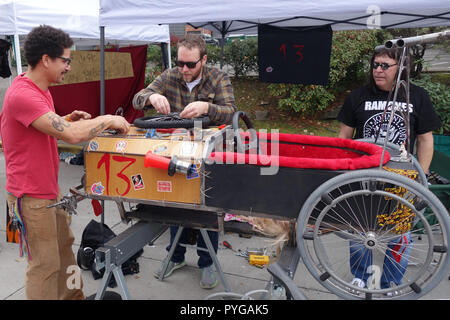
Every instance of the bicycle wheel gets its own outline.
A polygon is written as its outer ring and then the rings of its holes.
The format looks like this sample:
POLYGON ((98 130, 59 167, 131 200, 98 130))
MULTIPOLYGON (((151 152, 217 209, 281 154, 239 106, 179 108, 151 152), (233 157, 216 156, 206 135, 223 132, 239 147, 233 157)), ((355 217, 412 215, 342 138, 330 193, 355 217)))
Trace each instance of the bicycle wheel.
POLYGON ((378 169, 371 169, 345 173, 328 180, 312 193, 303 205, 299 215, 297 227, 297 243, 302 259, 313 277, 325 287, 340 297, 347 299, 415 299, 421 297, 438 285, 448 271, 450 260, 447 252, 450 227, 448 212, 436 196, 422 185, 406 177, 378 169), (427 206, 436 219, 436 223, 431 226, 423 212, 427 206), (354 283, 355 277, 363 281, 354 283), (357 283, 363 284, 362 288, 357 283))

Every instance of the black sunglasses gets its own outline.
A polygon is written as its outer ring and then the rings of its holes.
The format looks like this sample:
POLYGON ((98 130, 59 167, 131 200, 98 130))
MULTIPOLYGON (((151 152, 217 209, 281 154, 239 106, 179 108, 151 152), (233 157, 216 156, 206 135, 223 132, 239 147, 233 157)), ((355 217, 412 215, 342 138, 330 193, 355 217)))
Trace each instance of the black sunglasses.
POLYGON ((380 65, 382 69, 382 70, 386 70, 391 67, 396 65, 398 64, 394 64, 390 65, 386 63, 383 63, 373 62, 372 67, 373 69, 377 69, 380 65))
POLYGON ((200 59, 195 62, 186 62, 179 60, 176 61, 176 65, 181 68, 183 68, 185 64, 189 69, 191 69, 195 68, 198 62, 202 60, 202 56, 200 59))
POLYGON ((58 58, 62 60, 63 60, 64 63, 68 66, 69 66, 72 60, 71 58, 61 57, 63 56, 58 56, 55 58, 58 58))

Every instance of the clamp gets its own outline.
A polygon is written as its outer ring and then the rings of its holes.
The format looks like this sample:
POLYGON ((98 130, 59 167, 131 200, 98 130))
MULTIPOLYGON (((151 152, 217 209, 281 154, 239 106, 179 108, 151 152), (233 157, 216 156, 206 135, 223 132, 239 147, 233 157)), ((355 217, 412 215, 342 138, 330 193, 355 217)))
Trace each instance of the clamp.
POLYGON ((77 203, 85 198, 76 195, 72 195, 68 194, 68 195, 62 197, 60 201, 53 204, 47 206, 47 208, 58 207, 66 211, 71 215, 75 214, 76 215, 77 213, 75 209, 77 208, 77 203))

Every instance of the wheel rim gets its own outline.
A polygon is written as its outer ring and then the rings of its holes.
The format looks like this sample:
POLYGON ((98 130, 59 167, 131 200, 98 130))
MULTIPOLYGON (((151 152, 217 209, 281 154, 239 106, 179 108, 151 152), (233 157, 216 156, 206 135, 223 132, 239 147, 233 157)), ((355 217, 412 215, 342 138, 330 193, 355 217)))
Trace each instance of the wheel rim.
MULTIPOLYGON (((378 299, 393 298, 392 293, 396 293, 395 298, 417 298, 428 292, 437 285, 445 274, 449 261, 447 252, 449 228, 448 217, 445 209, 437 198, 429 191, 419 184, 407 178, 394 174, 377 170, 365 170, 343 174, 326 182, 310 195, 300 213, 297 228, 297 241, 301 256, 309 271, 320 283, 339 296, 350 299, 378 299), (362 263, 363 258, 373 266, 371 271, 376 272, 374 260, 377 255, 382 256, 381 270, 386 269, 383 280, 389 280, 401 267, 393 261, 398 258, 399 253, 393 244, 402 234, 393 234, 385 228, 377 227, 373 222, 374 214, 383 210, 372 205, 368 207, 370 198, 380 206, 392 202, 400 204, 414 213, 413 226, 421 222, 421 228, 409 231, 414 243, 404 249, 409 250, 408 265, 401 284, 395 284, 388 288, 358 288, 350 283, 354 276, 350 270, 351 254, 350 245, 365 253, 358 263, 365 265, 369 263, 362 263), (432 227, 423 213, 410 202, 413 197, 418 202, 426 203, 440 222, 432 227), (366 182, 372 179, 378 183, 391 184, 406 187, 407 193, 401 197, 385 191, 383 185, 377 187, 366 182), (329 223, 333 212, 344 212, 343 207, 353 207, 354 212, 347 212, 347 218, 335 217, 334 223, 329 223), (351 218, 361 211, 367 212, 364 219, 351 218), (368 189, 357 190, 352 186, 362 182, 368 189), (309 237, 304 238, 304 231, 310 228, 311 223, 314 227, 309 237), (385 259, 390 262, 391 268, 383 268, 385 259), (336 228, 336 219, 340 220, 340 226, 336 228), (385 196, 392 199, 383 203, 385 196), (338 196, 335 191, 342 189, 338 196), (354 190, 349 191, 349 184, 354 190), (356 206, 358 198, 360 207, 356 206), (372 222, 369 227, 368 218, 372 222)), ((367 277, 368 272, 362 273, 367 277)))

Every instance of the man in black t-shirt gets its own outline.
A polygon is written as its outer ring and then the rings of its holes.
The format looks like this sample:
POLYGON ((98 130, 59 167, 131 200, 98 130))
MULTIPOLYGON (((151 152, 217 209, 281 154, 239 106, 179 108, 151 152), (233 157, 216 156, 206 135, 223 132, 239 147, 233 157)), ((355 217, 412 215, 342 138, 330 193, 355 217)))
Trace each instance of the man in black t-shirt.
MULTIPOLYGON (((389 92, 395 81, 399 67, 395 50, 385 50, 375 53, 371 60, 370 83, 353 91, 347 98, 337 118, 341 123, 341 128, 339 134, 339 138, 374 138, 379 130, 379 138, 383 139, 387 138, 389 142, 400 145, 407 142, 407 127, 400 110, 406 111, 406 100, 400 89, 400 93, 395 104, 395 109, 394 117, 388 133, 386 131, 391 111, 390 107, 383 118, 383 113, 385 109, 389 92)), ((414 151, 414 145, 417 139, 417 153, 418 161, 425 173, 428 173, 433 154, 433 138, 432 131, 440 128, 441 122, 434 109, 428 94, 423 88, 410 84, 410 99, 408 108, 410 113, 410 151, 414 151)))
MULTIPOLYGON (((337 118, 342 123, 338 138, 375 138, 378 133, 378 138, 385 139, 392 143, 400 145, 409 143, 410 151, 414 151, 414 145, 417 139, 417 153, 418 161, 425 173, 428 173, 433 155, 433 138, 432 131, 440 128, 441 122, 433 108, 428 94, 423 88, 410 84, 409 106, 407 104, 404 90, 400 90, 394 106, 390 105, 387 111, 383 116, 390 90, 393 86, 397 76, 398 68, 399 50, 385 50, 374 53, 371 60, 369 84, 353 91, 347 98, 337 118), (407 125, 402 114, 409 110, 409 119, 410 135, 408 138, 407 125), (394 107, 394 115, 389 131, 387 131, 392 108, 394 107)), ((413 243, 410 231, 397 237, 393 237, 389 243, 385 255, 382 274, 380 280, 380 288, 384 289, 400 284, 408 266, 408 262, 413 243)), ((373 273, 372 252, 359 242, 350 241, 350 269, 354 277, 351 284, 357 287, 367 287, 373 273)))

